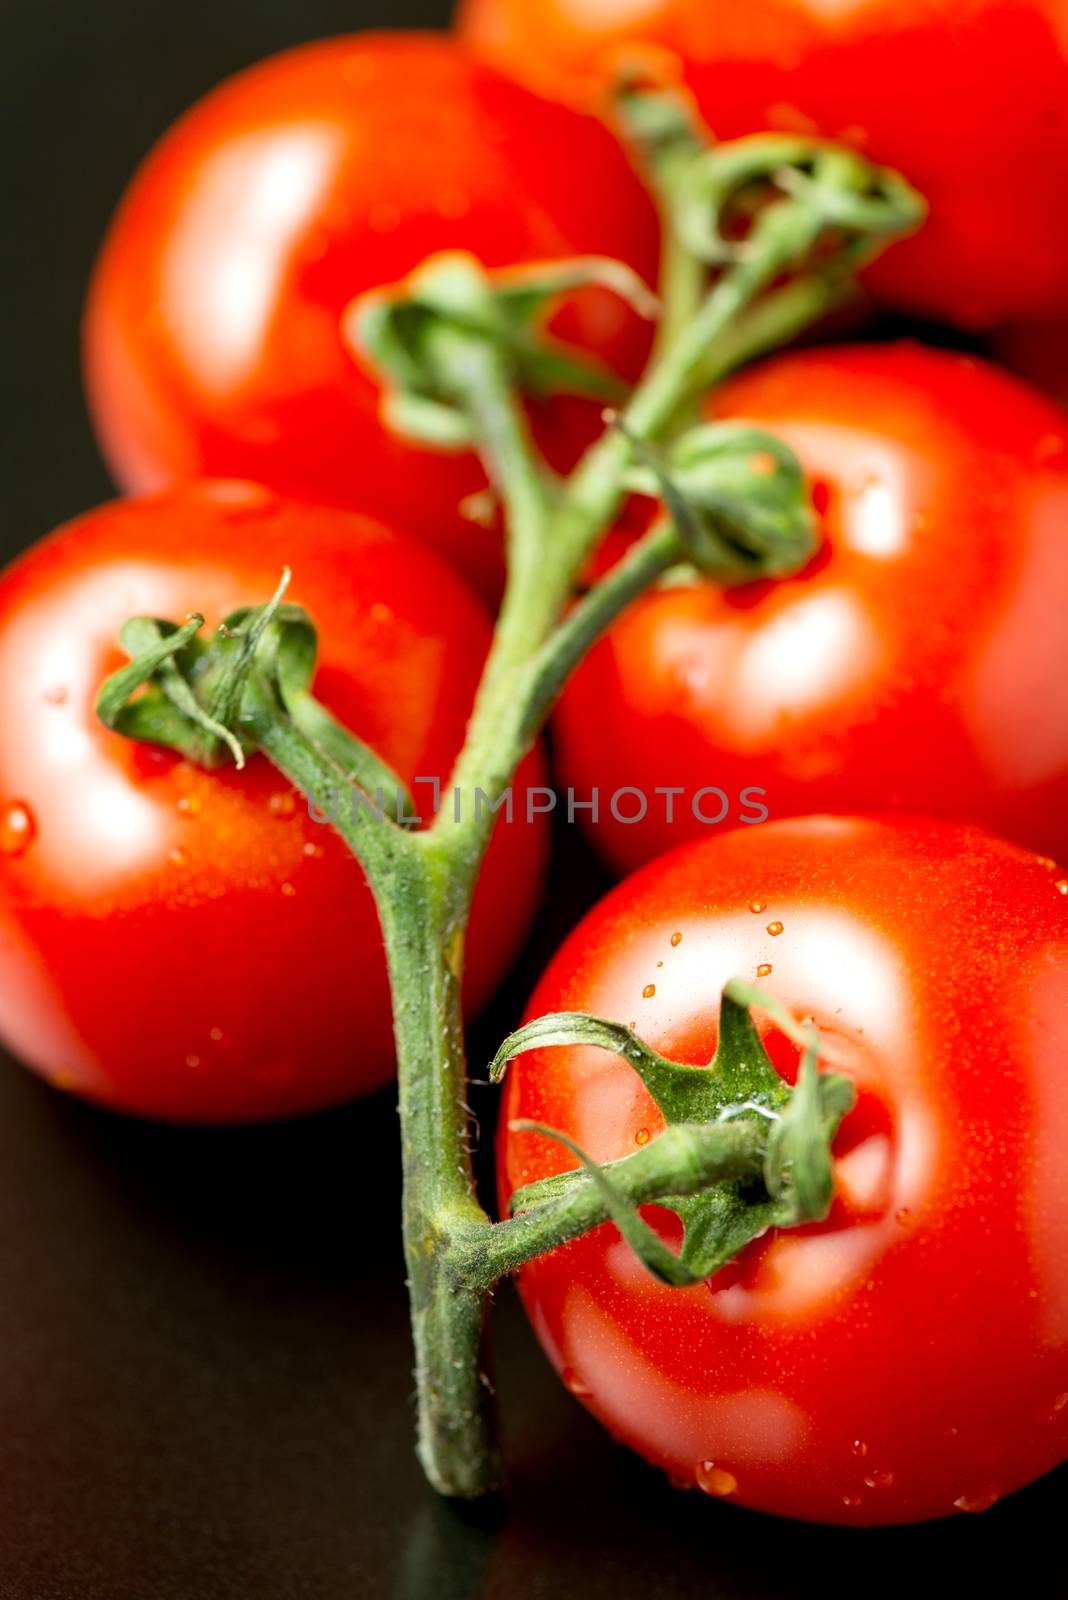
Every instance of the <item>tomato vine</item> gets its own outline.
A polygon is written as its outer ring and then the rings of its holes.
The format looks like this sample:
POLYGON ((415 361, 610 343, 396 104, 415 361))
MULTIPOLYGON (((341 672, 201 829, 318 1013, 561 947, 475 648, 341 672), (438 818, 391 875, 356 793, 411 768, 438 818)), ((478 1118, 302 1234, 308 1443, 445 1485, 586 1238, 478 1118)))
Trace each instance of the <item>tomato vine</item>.
POLYGON ((715 1075, 672 1064, 595 1018, 553 1018, 508 1040, 497 1061, 551 1035, 618 1050, 644 1078, 669 1123, 663 1135, 610 1169, 594 1167, 575 1146, 576 1174, 520 1196, 514 1216, 494 1224, 476 1195, 469 1157, 460 987, 471 898, 501 800, 572 667, 630 600, 672 568, 687 562, 723 584, 797 571, 812 551, 812 522, 799 467, 782 444, 751 429, 697 424, 696 403, 710 382, 751 356, 788 340, 851 292, 853 271, 922 218, 922 203, 901 179, 827 143, 767 135, 710 148, 677 100, 629 89, 622 112, 656 191, 667 234, 662 309, 619 263, 596 261, 491 273, 463 254, 433 257, 399 287, 353 305, 345 328, 384 368, 393 422, 422 443, 476 445, 506 515, 508 580, 497 629, 451 788, 459 800, 422 829, 396 823, 388 806, 338 809, 330 795, 404 797, 401 781, 313 699, 314 624, 279 591, 270 603, 233 615, 209 643, 199 641, 200 620, 132 619, 123 634, 132 662, 103 688, 100 715, 123 733, 169 745, 209 767, 259 751, 332 819, 363 867, 379 908, 393 995, 405 1183, 404 1232, 416 1356, 420 1457, 430 1479, 444 1494, 477 1496, 500 1479, 491 1389, 483 1354, 488 1296, 497 1279, 611 1217, 650 1269, 669 1282, 694 1282, 766 1228, 821 1217, 830 1203, 830 1140, 852 1097, 845 1081, 816 1070, 818 1042, 805 1036, 805 1066, 793 1092, 771 1069, 749 1016, 752 992, 725 991, 715 1075), (647 373, 566 481, 539 458, 521 404, 524 391, 565 387, 603 393, 604 378, 541 334, 545 311, 572 286, 589 281, 612 287, 645 313, 661 310, 661 332, 647 373), (632 486, 659 493, 665 511, 618 565, 579 597, 582 569, 632 486), (660 1197, 689 1224, 681 1256, 668 1252, 638 1218, 634 1207, 660 1197))

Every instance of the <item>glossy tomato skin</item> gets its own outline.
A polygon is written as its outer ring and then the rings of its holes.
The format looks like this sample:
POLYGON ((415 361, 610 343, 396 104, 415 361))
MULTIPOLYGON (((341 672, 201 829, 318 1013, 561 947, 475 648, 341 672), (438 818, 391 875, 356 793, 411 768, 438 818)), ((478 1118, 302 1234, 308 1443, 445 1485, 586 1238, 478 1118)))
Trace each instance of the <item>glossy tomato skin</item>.
MULTIPOLYGON (((105 242, 89 293, 84 332, 86 378, 93 417, 108 460, 122 486, 140 491, 199 474, 249 477, 293 494, 385 515, 446 554, 486 591, 499 580, 499 534, 457 509, 485 481, 473 457, 419 449, 387 433, 379 419, 380 387, 341 340, 341 313, 359 293, 400 280, 435 251, 468 249, 492 267, 592 253, 622 258, 650 278, 656 273, 656 227, 650 203, 610 133, 594 118, 543 100, 473 60, 460 44, 442 35, 370 33, 324 41, 284 53, 230 80, 187 113, 163 138, 134 179, 105 242)), ((646 333, 618 300, 593 291, 568 312, 563 334, 632 373, 646 348, 646 333)), ((567 458, 574 407, 543 418, 548 445, 567 458)))
MULTIPOLYGON (((890 810, 975 818, 1007 837, 1068 857, 1068 477, 1068 419, 1051 402, 988 364, 910 344, 808 350, 756 368, 716 394, 712 416, 747 419, 791 443, 810 477, 822 528, 822 547, 795 579, 722 591, 710 583, 653 593, 634 604, 578 670, 555 715, 559 778, 583 795, 599 785, 603 799, 592 837, 614 866, 627 870, 689 837, 707 835, 688 801, 703 785, 719 786, 731 803, 725 826, 760 813, 738 799, 748 789, 773 818, 822 811, 890 810), (606 797, 624 784, 639 787, 651 802, 645 820, 623 825, 609 813, 606 797), (656 786, 683 787, 671 823, 656 786)), ((715 818, 723 803, 712 796, 701 804, 706 817, 715 818)))
POLYGON ((468 0, 462 14, 463 33, 491 60, 545 91, 582 99, 611 80, 619 60, 644 42, 676 61, 711 126, 723 138, 768 127, 845 139, 876 160, 898 167, 928 197, 931 218, 917 239, 893 249, 871 275, 873 287, 892 304, 965 327, 982 328, 1015 317, 1068 309, 1068 217, 1059 198, 1068 157, 1068 26, 1061 0, 834 0, 637 0, 611 0, 591 7, 586 0, 468 0))
MULTIPOLYGON (((837 1068, 855 1079, 859 1102, 838 1133, 836 1199, 826 1224, 766 1236, 706 1284, 674 1291, 646 1275, 610 1224, 525 1268, 521 1293, 541 1342, 573 1391, 613 1433, 681 1482, 758 1509, 803 1519, 861 1525, 917 1521, 984 1507, 1068 1457, 1068 1174, 1060 1154, 1068 1126, 1063 1060, 1068 1038, 1068 881, 1052 865, 969 826, 914 820, 820 818, 743 829, 669 853, 617 887, 566 941, 533 995, 528 1015, 578 1009, 630 1023, 657 1049, 696 1066, 709 1062, 715 1047, 718 992, 732 975, 755 980, 799 1016, 812 1016, 837 1068)), ((558 1144, 508 1126, 522 1117, 565 1131, 599 1161, 624 1157, 663 1127, 656 1105, 621 1058, 588 1048, 538 1050, 510 1066, 498 1159, 502 1202, 519 1186, 575 1165, 558 1144)), ((773 1029, 765 1041, 785 1077, 796 1071, 796 1051, 773 1029)), ((647 1207, 669 1240, 679 1233, 673 1213, 647 1207)))
MULTIPOLYGON (((212 627, 235 607, 269 597, 286 562, 294 569, 291 596, 316 619, 321 641, 316 693, 406 778, 446 776, 462 736, 490 631, 482 608, 441 561, 369 518, 285 501, 253 484, 185 485, 156 498, 115 503, 81 518, 34 547, 0 577, 0 1034, 14 1052, 57 1084, 113 1108, 171 1120, 230 1121, 279 1117, 334 1104, 387 1081, 394 1069, 389 996, 375 908, 359 867, 339 839, 261 756, 245 768, 206 773, 166 751, 129 741, 99 725, 92 710, 99 685, 125 658, 116 641, 120 624, 134 613, 180 618, 200 608, 212 627)), ((518 802, 515 823, 498 828, 478 891, 470 939, 469 1004, 483 1002, 513 956, 539 894, 546 840, 518 802)), ((538 781, 542 764, 534 756, 522 781, 538 781)), ((415 786, 416 801, 431 804, 431 788, 415 786)))

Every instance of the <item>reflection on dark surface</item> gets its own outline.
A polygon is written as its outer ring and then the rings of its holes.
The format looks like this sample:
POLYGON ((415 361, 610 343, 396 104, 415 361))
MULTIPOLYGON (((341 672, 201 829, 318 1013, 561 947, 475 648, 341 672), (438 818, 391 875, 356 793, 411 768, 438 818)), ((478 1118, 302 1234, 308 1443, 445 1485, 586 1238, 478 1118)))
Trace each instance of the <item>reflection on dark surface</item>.
MULTIPOLYGON (((549 1371, 511 1293, 501 1294, 497 1318, 498 1365, 512 1490, 508 1504, 461 1510, 436 1501, 413 1459, 410 1360, 398 1230, 396 1119, 390 1095, 304 1123, 249 1130, 179 1130, 128 1122, 72 1103, 0 1059, 0 1600, 560 1600, 699 1600, 804 1594, 827 1573, 852 1586, 871 1577, 928 1592, 936 1565, 952 1563, 956 1589, 988 1594, 1015 1570, 1021 1547, 1038 1568, 1058 1558, 1065 1471, 983 1515, 901 1532, 843 1533, 774 1522, 670 1488, 592 1423, 549 1371)), ((395 24, 442 20, 448 6, 391 0, 191 0, 168 11, 133 0, 7 0, 0 57, 5 246, 0 256, 5 323, 5 472, 0 477, 0 553, 7 554, 109 492, 80 407, 76 319, 92 252, 135 158, 184 105, 230 71, 288 43, 386 18, 395 24)), ((473 1043, 474 1073, 511 1025, 545 955, 605 882, 573 837, 566 840, 534 948, 473 1043)), ((475 1110, 489 1130, 494 1097, 475 1088, 475 1110)))

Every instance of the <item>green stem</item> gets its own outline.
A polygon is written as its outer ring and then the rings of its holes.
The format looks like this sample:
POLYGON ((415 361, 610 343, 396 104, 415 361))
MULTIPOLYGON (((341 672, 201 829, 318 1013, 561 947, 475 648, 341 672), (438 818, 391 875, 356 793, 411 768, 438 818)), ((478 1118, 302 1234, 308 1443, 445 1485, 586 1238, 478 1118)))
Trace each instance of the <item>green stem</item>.
POLYGON ((442 1494, 473 1497, 497 1486, 500 1479, 493 1397, 486 1361, 487 1297, 481 1285, 460 1280, 451 1269, 456 1240, 490 1232, 490 1221, 477 1201, 468 1147, 461 982, 468 903, 444 854, 425 833, 390 895, 378 903, 394 1000, 404 1181, 403 1232, 415 1355, 418 1455, 429 1480, 442 1494))
MULTIPOLYGON (((624 1160, 608 1165, 619 1198, 634 1207, 661 1199, 696 1195, 713 1184, 761 1178, 767 1142, 767 1128, 751 1119, 695 1127, 674 1125, 624 1160)), ((518 1271, 524 1264, 592 1230, 609 1218, 603 1195, 585 1174, 556 1197, 485 1230, 459 1235, 453 1243, 453 1276, 460 1282, 481 1284, 487 1290, 502 1277, 518 1271)))

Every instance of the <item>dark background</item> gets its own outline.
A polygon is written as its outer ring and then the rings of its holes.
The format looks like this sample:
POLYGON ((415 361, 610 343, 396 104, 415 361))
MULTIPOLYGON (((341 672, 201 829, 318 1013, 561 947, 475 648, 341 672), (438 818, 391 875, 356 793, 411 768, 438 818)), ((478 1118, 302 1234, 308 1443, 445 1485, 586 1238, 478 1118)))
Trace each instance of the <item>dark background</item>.
MULTIPOLYGON (((331 1116, 263 1130, 181 1131, 127 1122, 69 1101, 0 1058, 0 1600, 495 1600, 756 1598, 876 1585, 990 1594, 1027 1568, 1059 1570, 1064 1471, 981 1516, 915 1529, 863 1535, 779 1523, 676 1491, 605 1437, 548 1371, 510 1291, 497 1307, 498 1366, 513 1487, 509 1504, 462 1514, 434 1500, 413 1463, 410 1364, 399 1248, 395 1112, 389 1094, 331 1116)), ((167 8, 141 0, 0 0, 0 156, 3 188, 0 554, 5 556, 111 492, 88 430, 79 387, 77 329, 83 285, 108 216, 136 160, 182 108, 231 71, 291 43, 375 22, 408 25, 445 21, 448 5, 294 0, 189 0, 167 8)), ((508 991, 476 1030, 471 1059, 479 1063, 511 1024, 543 956, 603 884, 597 869, 570 838, 533 945, 508 991)), ((492 1098, 476 1090, 476 1110, 491 1124, 492 1098)))

